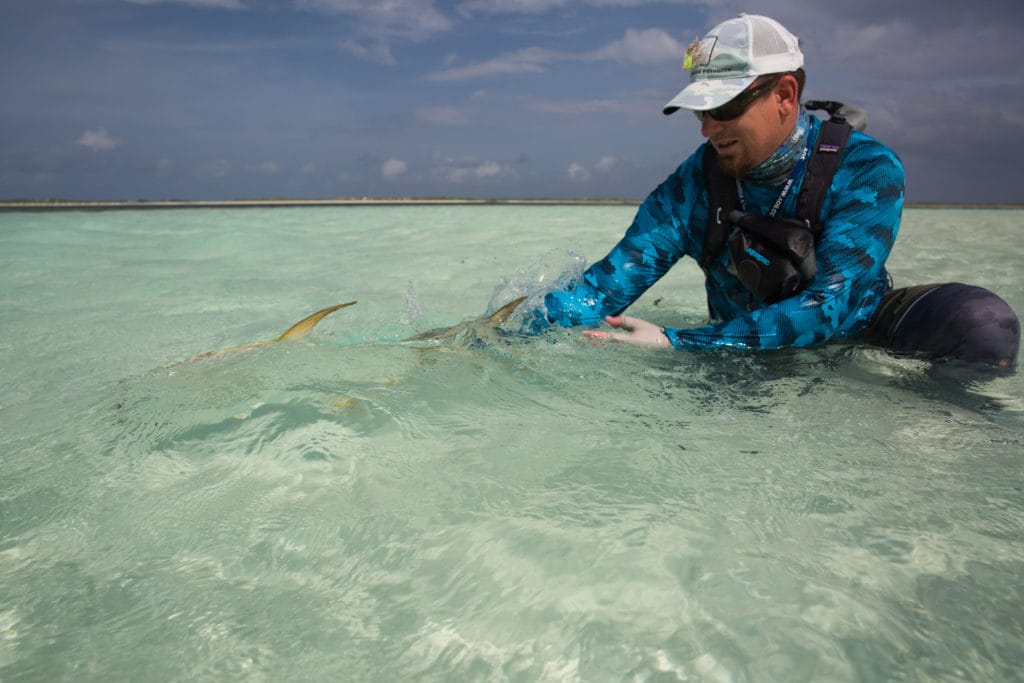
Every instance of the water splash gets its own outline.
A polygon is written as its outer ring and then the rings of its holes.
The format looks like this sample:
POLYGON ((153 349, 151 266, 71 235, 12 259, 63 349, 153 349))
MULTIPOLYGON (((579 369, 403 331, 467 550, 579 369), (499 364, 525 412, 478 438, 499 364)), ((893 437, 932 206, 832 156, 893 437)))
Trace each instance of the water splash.
MULTIPOLYGON (((569 287, 579 280, 587 264, 586 259, 582 254, 574 250, 564 251, 559 250, 547 254, 528 266, 521 266, 513 274, 505 276, 500 283, 496 285, 488 305, 487 314, 492 313, 506 303, 516 298, 526 296, 526 300, 519 306, 513 318, 515 322, 521 322, 535 310, 543 310, 544 306, 543 299, 549 292, 569 287)), ((510 328, 515 326, 510 323, 510 328)))
POLYGON ((416 294, 414 281, 410 280, 408 283, 405 298, 407 321, 408 325, 419 328, 423 317, 423 310, 416 294))

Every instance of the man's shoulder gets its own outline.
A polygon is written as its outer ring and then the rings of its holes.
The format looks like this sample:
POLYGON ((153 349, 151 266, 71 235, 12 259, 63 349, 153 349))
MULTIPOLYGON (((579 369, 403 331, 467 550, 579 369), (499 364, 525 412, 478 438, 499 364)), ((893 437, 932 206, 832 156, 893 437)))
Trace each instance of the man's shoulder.
POLYGON ((853 130, 847 145, 847 150, 844 156, 845 160, 856 163, 865 163, 893 165, 902 169, 902 163, 895 151, 880 140, 864 132, 853 130))
MULTIPOLYGON (((844 160, 866 160, 871 159, 890 160, 896 164, 901 165, 898 155, 887 145, 880 140, 864 132, 853 129, 851 133, 844 152, 844 160)), ((816 141, 820 135, 821 128, 825 122, 816 116, 810 115, 811 125, 816 141)))
POLYGON ((886 144, 868 134, 855 130, 851 133, 838 168, 835 172, 831 186, 831 191, 867 191, 875 198, 887 196, 895 199, 901 197, 905 188, 905 173, 903 165, 897 154, 886 144))
POLYGON ((873 186, 877 185, 891 186, 895 188, 902 187, 905 183, 905 174, 902 162, 896 153, 887 145, 878 139, 863 132, 853 130, 847 142, 838 167, 835 172, 832 188, 849 188, 866 184, 873 186))

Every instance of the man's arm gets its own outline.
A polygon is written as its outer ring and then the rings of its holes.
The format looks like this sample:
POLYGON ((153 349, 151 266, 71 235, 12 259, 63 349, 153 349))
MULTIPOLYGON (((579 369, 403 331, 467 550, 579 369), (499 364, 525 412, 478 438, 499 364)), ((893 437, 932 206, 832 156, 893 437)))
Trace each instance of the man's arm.
POLYGON ((666 334, 674 347, 687 349, 722 348, 753 349, 771 349, 817 345, 833 337, 846 337, 860 331, 867 323, 886 287, 885 264, 898 232, 904 192, 904 175, 902 164, 893 153, 878 143, 863 143, 856 149, 847 149, 850 156, 835 175, 830 193, 831 207, 816 249, 818 273, 806 289, 795 296, 725 322, 694 329, 667 329, 666 334))
POLYGON ((693 157, 650 194, 640 207, 632 224, 622 239, 605 257, 588 268, 580 280, 567 288, 549 293, 544 300, 546 321, 563 326, 587 325, 600 322, 604 317, 621 313, 659 279, 685 254, 691 253, 691 233, 686 219, 691 213, 697 190, 685 180, 694 174, 693 157))

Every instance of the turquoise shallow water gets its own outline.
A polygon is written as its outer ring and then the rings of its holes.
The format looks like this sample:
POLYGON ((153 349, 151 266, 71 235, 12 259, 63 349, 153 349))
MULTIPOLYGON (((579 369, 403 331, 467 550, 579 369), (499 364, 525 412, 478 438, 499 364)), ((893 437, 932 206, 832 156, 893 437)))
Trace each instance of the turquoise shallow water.
MULTIPOLYGON (((866 348, 842 347, 761 356, 674 353, 583 343, 576 332, 560 330, 526 342, 460 337, 431 345, 401 341, 419 330, 469 319, 604 254, 633 216, 630 207, 495 207, 489 206, 0 213, 0 680, 371 680, 1012 681, 1024 667, 1024 384, 1019 373, 966 385, 932 377, 923 363, 866 348), (179 362, 202 352, 275 337, 309 312, 353 298, 360 303, 326 318, 308 338, 186 364, 179 362)), ((987 286, 1024 311, 1022 211, 909 210, 890 266, 899 285, 959 279, 987 286)), ((698 269, 681 266, 634 306, 632 313, 671 325, 699 325, 704 309, 698 269)))

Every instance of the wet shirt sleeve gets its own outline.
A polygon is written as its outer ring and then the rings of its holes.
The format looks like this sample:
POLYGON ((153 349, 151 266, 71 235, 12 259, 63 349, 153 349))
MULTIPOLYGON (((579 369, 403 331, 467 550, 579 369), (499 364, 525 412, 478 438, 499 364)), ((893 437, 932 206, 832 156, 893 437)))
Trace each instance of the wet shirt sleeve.
POLYGON ((695 329, 665 329, 674 347, 685 349, 729 348, 757 350, 812 346, 833 338, 849 337, 863 330, 888 287, 888 276, 884 267, 898 232, 904 192, 904 173, 901 163, 891 151, 869 138, 858 136, 860 144, 848 147, 842 164, 834 177, 822 211, 827 217, 816 250, 818 272, 807 288, 794 297, 731 317, 722 322, 695 329))
POLYGON ((683 256, 691 252, 692 235, 690 229, 693 204, 701 189, 693 180, 697 171, 693 156, 646 198, 625 235, 605 257, 588 268, 577 282, 571 283, 567 288, 549 293, 544 300, 547 322, 565 326, 586 325, 601 322, 605 316, 620 314, 658 280, 683 256))

